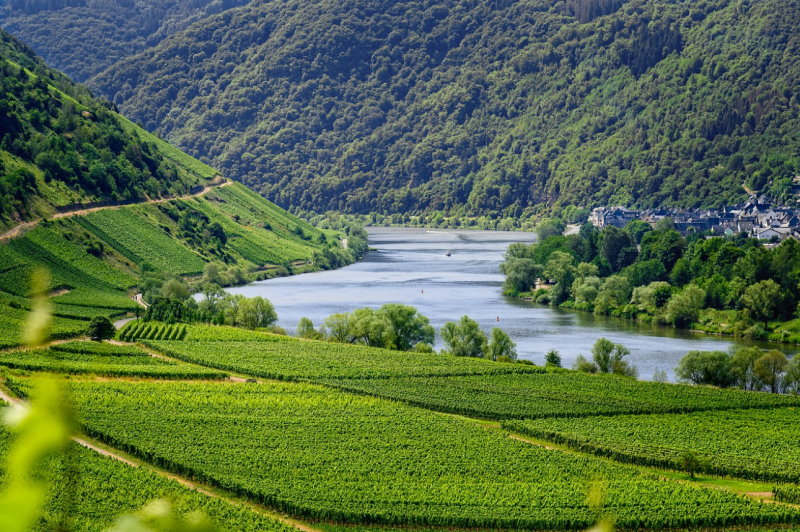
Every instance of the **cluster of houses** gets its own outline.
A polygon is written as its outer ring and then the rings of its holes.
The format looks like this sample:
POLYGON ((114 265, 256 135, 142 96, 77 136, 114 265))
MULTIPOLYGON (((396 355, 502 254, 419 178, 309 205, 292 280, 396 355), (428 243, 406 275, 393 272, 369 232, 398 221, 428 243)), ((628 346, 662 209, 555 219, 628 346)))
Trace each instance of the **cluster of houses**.
POLYGON ((672 219, 676 230, 685 235, 691 232, 708 232, 718 235, 731 235, 744 233, 751 237, 771 242, 783 240, 790 237, 800 240, 800 210, 791 207, 774 205, 767 196, 752 196, 742 205, 711 210, 650 209, 641 211, 631 210, 621 207, 599 207, 592 210, 589 221, 599 228, 611 225, 622 228, 632 220, 641 220, 654 224, 663 219, 668 218, 672 219))

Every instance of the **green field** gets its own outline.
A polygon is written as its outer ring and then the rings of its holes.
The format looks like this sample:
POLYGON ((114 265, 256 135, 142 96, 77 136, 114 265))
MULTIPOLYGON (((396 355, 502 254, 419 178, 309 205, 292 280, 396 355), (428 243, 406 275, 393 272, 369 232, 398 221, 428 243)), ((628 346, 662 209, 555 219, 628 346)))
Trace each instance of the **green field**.
POLYGON ((740 408, 766 408, 791 405, 800 406, 800 397, 719 389, 715 388, 641 381, 610 375, 592 375, 568 371, 560 372, 454 377, 372 379, 338 379, 321 381, 326 384, 358 393, 398 400, 439 411, 490 419, 578 417, 619 414, 663 413, 740 408))
POLYGON ((74 374, 90 374, 104 376, 132 376, 171 379, 222 379, 227 377, 226 373, 207 368, 180 364, 154 357, 137 347, 117 346, 105 343, 85 342, 71 342, 53 346, 48 349, 17 351, 0 353, 0 366, 24 370, 74 374))
POLYGON ((80 219, 79 223, 123 256, 140 266, 147 264, 159 271, 167 271, 177 274, 194 274, 202 272, 205 261, 202 258, 164 230, 160 224, 164 223, 154 207, 143 205, 104 210, 88 214, 80 219))
POLYGON ((482 359, 461 358, 442 355, 394 351, 355 345, 301 339, 279 336, 267 336, 255 341, 211 341, 207 342, 191 341, 192 332, 187 335, 187 341, 148 341, 147 345, 170 356, 187 361, 221 369, 240 372, 258 376, 285 380, 347 378, 384 378, 397 376, 474 375, 540 372, 544 369, 525 365, 498 363, 482 359))
POLYGON ((597 459, 578 457, 529 445, 483 429, 473 423, 398 404, 297 383, 201 383, 95 382, 73 381, 69 385, 81 424, 94 436, 173 471, 197 478, 295 515, 339 522, 439 526, 538 528, 587 528, 601 515, 612 515, 619 527, 647 528, 728 525, 752 523, 798 522, 800 512, 789 507, 760 504, 740 495, 667 481, 597 459), (586 492, 595 480, 604 485, 604 503, 600 513, 586 504, 586 492))
POLYGON ((580 450, 611 457, 619 461, 651 466, 682 469, 681 456, 688 452, 694 452, 701 460, 700 470, 712 474, 773 481, 800 482, 800 449, 797 444, 800 439, 800 408, 796 408, 748 409, 678 414, 598 417, 579 419, 561 419, 510 421, 504 424, 506 428, 536 437, 566 444, 580 450))
MULTIPOLYGON (((15 347, 23 344, 22 331, 28 317, 28 311, 24 309, 15 308, 5 305, 0 305, 0 349, 10 347, 15 347)), ((51 324, 51 338, 66 338, 78 336, 85 334, 88 322, 81 320, 58 317, 53 317, 51 324)))
MULTIPOLYGON (((134 468, 108 457, 101 456, 96 453, 76 444, 71 444, 68 452, 69 463, 62 458, 51 458, 44 469, 53 477, 48 497, 41 520, 34 529, 41 532, 64 529, 64 511, 68 513, 66 524, 69 530, 76 530, 98 532, 108 529, 122 515, 136 512, 149 503, 157 499, 168 500, 175 512, 185 517, 193 512, 201 511, 211 520, 225 529, 257 532, 263 530, 287 531, 292 529, 274 519, 252 511, 247 508, 202 495, 160 475, 141 467, 134 468)), ((7 430, 0 430, 0 474, 5 474, 5 459, 8 454, 11 438, 7 430)))

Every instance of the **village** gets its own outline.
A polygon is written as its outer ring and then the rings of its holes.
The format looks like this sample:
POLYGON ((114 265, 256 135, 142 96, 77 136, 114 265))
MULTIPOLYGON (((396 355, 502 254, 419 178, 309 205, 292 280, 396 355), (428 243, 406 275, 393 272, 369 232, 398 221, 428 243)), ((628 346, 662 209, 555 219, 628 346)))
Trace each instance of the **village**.
POLYGON ((765 195, 752 195, 744 204, 737 206, 727 206, 720 209, 690 210, 661 208, 638 211, 618 206, 614 207, 598 207, 592 210, 589 220, 592 224, 600 228, 611 225, 622 228, 633 220, 642 220, 652 224, 667 218, 673 221, 675 229, 682 234, 706 232, 718 236, 730 236, 743 233, 751 237, 770 242, 778 242, 790 237, 800 240, 800 209, 776 205, 765 195))

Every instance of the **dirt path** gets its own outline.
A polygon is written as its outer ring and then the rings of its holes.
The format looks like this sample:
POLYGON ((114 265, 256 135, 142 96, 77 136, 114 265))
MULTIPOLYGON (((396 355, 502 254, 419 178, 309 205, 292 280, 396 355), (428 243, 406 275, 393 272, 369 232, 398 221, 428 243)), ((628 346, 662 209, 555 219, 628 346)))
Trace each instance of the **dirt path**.
MULTIPOLYGON (((233 181, 225 181, 218 184, 211 184, 207 185, 200 191, 194 194, 179 196, 146 200, 138 203, 127 205, 110 205, 77 210, 68 212, 56 213, 48 217, 49 220, 73 217, 87 214, 103 210, 118 209, 132 205, 151 204, 157 204, 171 201, 203 196, 217 188, 222 188, 231 185, 233 181)), ((30 221, 21 223, 11 229, 0 235, 0 242, 13 239, 23 234, 26 230, 34 227, 40 223, 42 219, 36 219, 30 221)))

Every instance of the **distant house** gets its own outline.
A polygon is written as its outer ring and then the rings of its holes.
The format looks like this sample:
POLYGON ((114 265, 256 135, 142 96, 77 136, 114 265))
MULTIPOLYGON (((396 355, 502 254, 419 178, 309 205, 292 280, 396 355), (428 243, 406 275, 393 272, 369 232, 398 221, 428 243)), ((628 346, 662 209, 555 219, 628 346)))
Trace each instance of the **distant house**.
POLYGON ((590 218, 590 222, 598 228, 602 228, 608 226, 613 226, 621 228, 625 226, 630 222, 639 218, 639 212, 627 209, 618 205, 617 207, 600 207, 593 209, 590 218))

